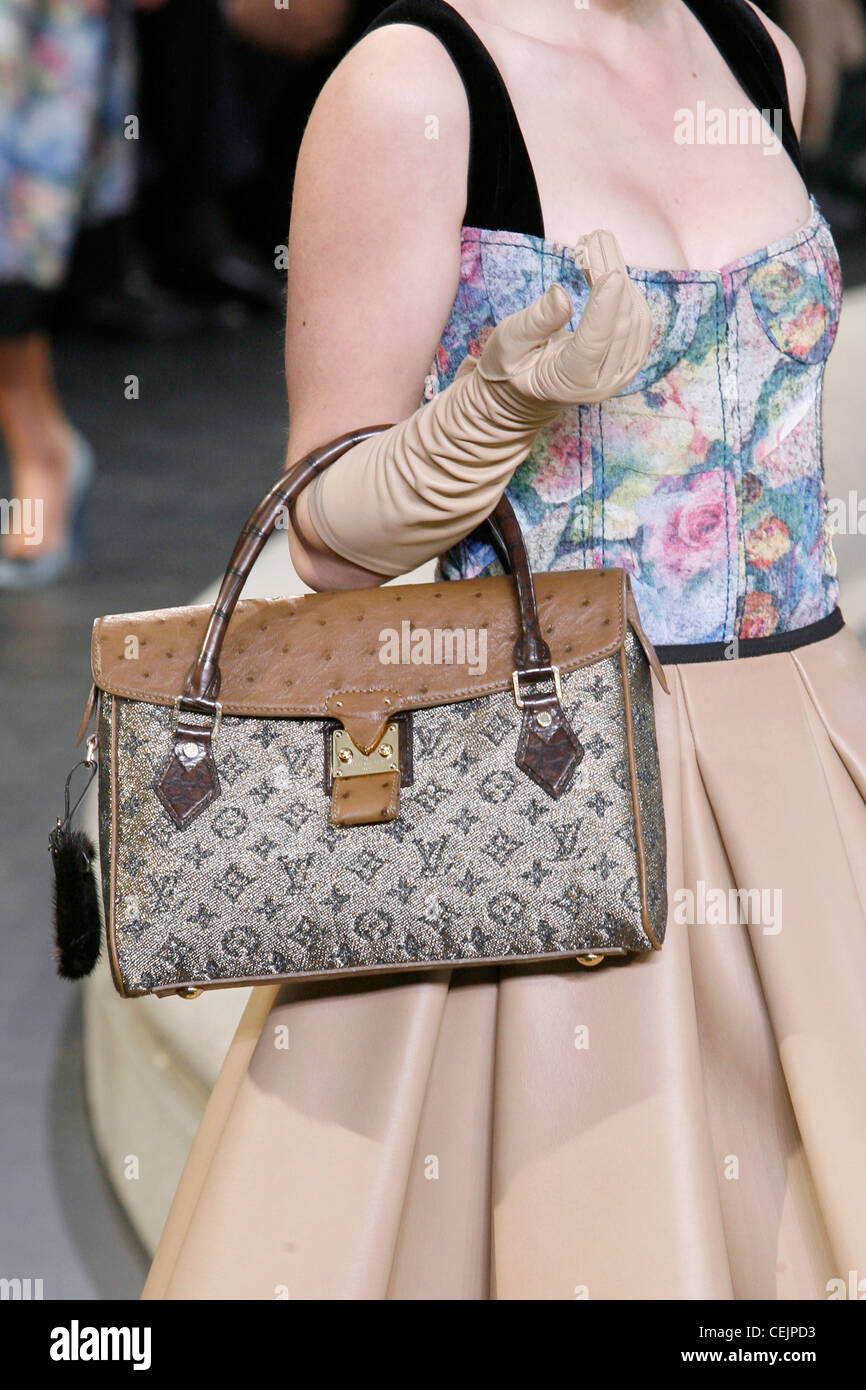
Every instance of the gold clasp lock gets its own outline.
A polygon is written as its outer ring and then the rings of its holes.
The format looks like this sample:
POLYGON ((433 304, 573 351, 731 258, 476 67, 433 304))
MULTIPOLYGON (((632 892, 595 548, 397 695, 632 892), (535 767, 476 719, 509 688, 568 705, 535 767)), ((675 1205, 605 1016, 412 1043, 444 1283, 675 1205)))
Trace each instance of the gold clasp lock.
POLYGON ((389 723, 375 748, 368 755, 360 750, 343 727, 333 729, 331 736, 331 769, 334 778, 351 777, 376 774, 385 771, 399 772, 400 730, 398 723, 389 723))

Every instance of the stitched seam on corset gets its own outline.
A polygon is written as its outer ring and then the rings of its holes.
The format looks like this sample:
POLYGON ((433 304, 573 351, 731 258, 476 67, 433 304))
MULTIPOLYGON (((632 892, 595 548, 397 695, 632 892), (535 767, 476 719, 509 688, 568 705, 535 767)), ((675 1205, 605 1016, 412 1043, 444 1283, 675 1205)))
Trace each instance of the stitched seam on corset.
MULTIPOLYGON (((666 271, 660 269, 647 272, 640 269, 626 267, 630 278, 635 278, 644 283, 656 283, 669 285, 673 283, 712 283, 718 281, 721 277, 718 271, 693 272, 685 271, 666 271)), ((576 262, 569 262, 565 254, 554 251, 531 248, 534 254, 546 259, 560 260, 568 264, 573 264, 578 268, 576 262)), ((509 249, 520 249, 516 243, 488 241, 482 243, 486 246, 497 246, 509 249)))
MULTIPOLYGON (((719 330, 719 297, 718 289, 715 298, 716 340, 715 351, 717 380, 722 418, 723 448, 723 465, 722 472, 725 513, 726 584, 726 598, 724 624, 725 637, 728 635, 728 617, 730 609, 730 569, 731 565, 727 485, 728 446, 724 391, 722 386, 721 373, 719 330)), ((718 287, 724 293, 721 282, 718 287)))
MULTIPOLYGON (((818 445, 818 466, 816 496, 819 530, 819 542, 821 549, 821 555, 819 567, 819 579, 825 607, 826 603, 824 540, 824 506, 823 446, 821 412, 821 402, 823 390, 823 378, 829 351, 816 363, 807 365, 818 368, 818 378, 814 406, 815 426, 818 445)), ((825 335, 830 329, 832 307, 829 298, 829 269, 822 248, 819 243, 820 262, 814 246, 808 249, 814 264, 816 278, 820 287, 821 297, 826 317, 825 335)))
MULTIPOLYGON (((733 624, 734 636, 739 632, 745 608, 745 599, 748 576, 748 569, 745 545, 745 532, 743 514, 744 490, 743 479, 743 462, 744 440, 739 389, 735 393, 739 456, 740 461, 739 479, 735 477, 735 491, 737 534, 737 591, 733 624), (742 544, 743 566, 743 595, 739 593, 740 542, 742 544)), ((744 269, 742 282, 734 294, 733 311, 736 356, 739 372, 740 354, 739 323, 738 316, 740 290, 747 286, 748 272, 744 269)))
POLYGON ((759 313, 752 297, 751 286, 749 286, 749 298, 754 318, 758 324, 761 331, 774 349, 782 356, 793 360, 800 361, 801 359, 795 358, 782 347, 777 341, 759 313))
MULTIPOLYGON (((826 514, 828 499, 824 465, 823 416, 823 384, 829 352, 816 365, 818 369, 817 389, 815 395, 815 420, 818 457, 818 499, 821 534, 821 558, 820 571, 822 594, 826 611, 831 611, 834 604, 838 602, 838 576, 828 571, 825 553, 825 526, 827 522, 826 514), (828 595, 827 584, 835 586, 836 598, 827 606, 828 595)), ((830 269, 827 256, 822 244, 818 240, 818 247, 827 279, 828 297, 828 320, 832 304, 829 299, 829 283, 830 269)), ((837 314, 837 333, 841 307, 841 302, 837 314)), ((823 280, 819 270, 818 275, 822 282, 822 296, 823 294, 823 280)), ((835 558, 831 534, 830 543, 835 558)))
MULTIPOLYGON (((627 267, 629 274, 645 282, 669 284, 672 276, 677 283, 705 283, 707 275, 712 280, 720 279, 720 274, 716 271, 666 271, 662 268, 650 271, 627 267)), ((569 265, 573 264, 579 269, 577 262, 569 259, 567 250, 564 252, 532 247, 532 253, 546 259, 553 259, 569 265)), ((506 249, 521 249, 519 243, 486 239, 481 244, 485 246, 502 247, 506 249)))
MULTIPOLYGON (((577 406, 577 465, 580 470, 581 492, 581 503, 584 496, 584 406, 577 406)), ((581 531, 581 558, 584 563, 584 570, 587 569, 587 506, 582 506, 581 531)), ((592 466, 589 471, 589 527, 592 527, 592 515, 595 511, 595 489, 592 485, 592 466)))
MULTIPOLYGON (((672 280, 679 283, 709 283, 721 281, 725 274, 732 274, 742 270, 750 271, 756 266, 777 258, 810 243, 817 238, 822 226, 821 219, 813 227, 814 214, 808 226, 802 230, 795 241, 789 243, 786 238, 781 238, 782 244, 775 249, 763 248, 759 251, 733 260, 720 269, 700 270, 665 270, 661 268, 644 269, 639 267, 626 267, 630 274, 646 282, 670 284, 672 280)), ((468 238, 484 245, 519 249, 519 243, 511 241, 501 241, 485 238, 468 238)), ((534 253, 543 257, 559 258, 563 252, 533 247, 534 253)), ((516 235, 526 238, 532 234, 521 233, 516 235)), ((570 248, 566 247, 565 253, 566 257, 570 248)))
POLYGON ((824 287, 829 285, 828 277, 829 273, 823 250, 820 245, 816 246, 809 245, 809 254, 815 266, 816 277, 820 287, 822 303, 826 311, 828 327, 831 319, 831 309, 829 297, 824 287))
MULTIPOLYGON (((826 320, 825 335, 829 332, 831 321, 831 306, 828 293, 829 285, 828 280, 829 272, 823 252, 819 245, 816 252, 816 247, 810 247, 809 251, 815 270, 815 276, 820 288, 822 306, 825 312, 826 320)), ((819 361, 827 359, 828 353, 819 361)))
MULTIPOLYGON (((827 524, 828 497, 824 467, 823 416, 823 383, 827 360, 819 364, 819 373, 817 385, 815 409, 818 451, 819 479, 819 504, 821 527, 821 584, 826 607, 828 598, 827 583, 835 586, 837 596, 835 602, 838 602, 838 576, 828 569, 825 544, 825 528, 827 524)), ((835 560, 836 556, 831 533, 830 546, 835 560)))
MULTIPOLYGON (((818 364, 805 362, 803 359, 780 345, 767 326, 755 306, 751 291, 751 285, 749 285, 749 296, 754 316, 762 331, 772 345, 782 356, 799 363, 804 366, 813 366, 818 364)), ((821 285, 822 302, 827 310, 828 322, 830 315, 828 302, 825 296, 822 276, 819 267, 816 273, 816 277, 821 285)), ((814 252, 809 244, 817 240, 817 232, 801 243, 805 247, 809 247, 810 253, 814 258, 814 252)), ((825 263, 825 274, 827 273, 826 260, 825 263)), ((826 361, 826 357, 818 360, 826 361)))
POLYGON ((600 460, 601 482, 600 492, 601 510, 601 567, 605 568, 605 454, 604 431, 604 416, 600 401, 597 406, 597 419, 598 423, 597 430, 600 448, 600 460))
POLYGON ((655 283, 667 285, 683 283, 684 284, 719 284, 724 277, 716 271, 704 272, 655 271, 647 273, 636 270, 631 273, 646 283, 655 283))

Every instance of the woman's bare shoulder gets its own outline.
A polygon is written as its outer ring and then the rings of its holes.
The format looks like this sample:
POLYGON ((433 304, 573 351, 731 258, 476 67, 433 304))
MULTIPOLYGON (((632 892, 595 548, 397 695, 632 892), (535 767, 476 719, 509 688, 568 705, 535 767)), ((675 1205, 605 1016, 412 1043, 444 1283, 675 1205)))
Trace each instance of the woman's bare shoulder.
POLYGON ((469 135, 468 104, 460 77, 437 38, 417 26, 395 25, 373 31, 354 46, 331 75, 317 99, 301 143, 292 193, 286 331, 286 364, 294 455, 362 420, 405 418, 417 405, 459 282, 462 220, 466 209, 469 135))
POLYGON ((361 121, 363 127, 375 133, 387 129, 396 144, 415 147, 419 139, 429 143, 443 139, 468 145, 469 123, 468 103, 460 75, 443 44, 431 32, 416 24, 396 23, 376 29, 359 40, 342 59, 321 90, 315 108, 320 116, 326 112, 341 120, 361 121))
POLYGON ((319 93, 304 134, 297 169, 293 207, 302 206, 305 224, 311 227, 312 205, 316 202, 338 238, 341 234, 337 218, 345 221, 344 231, 351 236, 400 237, 458 236, 466 205, 469 147, 469 108, 462 81, 445 48, 434 35, 416 25, 394 24, 375 30, 358 41, 340 62, 319 93))

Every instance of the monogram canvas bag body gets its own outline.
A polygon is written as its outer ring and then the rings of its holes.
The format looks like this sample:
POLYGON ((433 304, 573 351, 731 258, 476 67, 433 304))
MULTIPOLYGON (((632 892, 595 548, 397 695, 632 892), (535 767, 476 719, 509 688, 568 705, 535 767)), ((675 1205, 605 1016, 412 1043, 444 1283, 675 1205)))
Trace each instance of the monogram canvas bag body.
POLYGON ((101 891, 114 984, 124 996, 177 993, 190 998, 205 988, 384 971, 572 958, 585 965, 662 946, 666 921, 665 832, 654 724, 651 668, 665 690, 664 674, 643 632, 625 570, 531 573, 518 523, 505 496, 486 524, 505 571, 503 576, 242 601, 243 582, 279 518, 314 475, 375 429, 345 435, 291 467, 254 512, 239 538, 213 608, 189 607, 100 618, 93 627, 93 689, 81 732, 96 712, 101 891))

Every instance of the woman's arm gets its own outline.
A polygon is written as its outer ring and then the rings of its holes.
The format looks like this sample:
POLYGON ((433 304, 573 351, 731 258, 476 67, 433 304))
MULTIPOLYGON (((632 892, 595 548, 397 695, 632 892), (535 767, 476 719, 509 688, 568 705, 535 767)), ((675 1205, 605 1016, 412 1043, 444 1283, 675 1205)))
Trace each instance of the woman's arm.
MULTIPOLYGON (((321 92, 303 138, 295 179, 290 230, 286 362, 290 414, 289 461, 348 429, 404 419, 416 410, 459 280, 460 231, 466 204, 469 140, 468 105, 462 82, 445 49, 434 36, 417 26, 391 24, 360 40, 336 69, 321 92)), ((289 539, 293 561, 300 577, 313 588, 346 588, 379 582, 383 577, 354 565, 326 548, 310 525, 304 494, 295 508, 289 539)))
MULTIPOLYGON (((575 333, 564 328, 574 309, 561 285, 496 324, 479 358, 465 362, 453 382, 428 403, 418 407, 423 379, 453 300, 464 198, 455 196, 448 161, 420 177, 433 201, 445 189, 444 207, 418 206, 415 135, 395 141, 369 116, 371 95, 360 73, 360 101, 353 87, 338 105, 339 126, 323 144, 310 181, 307 208, 321 208, 315 185, 348 186, 349 215, 360 209, 363 231, 359 258, 341 233, 341 252, 377 297, 369 302, 375 328, 392 336, 375 342, 374 365, 386 379, 372 377, 356 332, 368 297, 351 327, 345 305, 326 281, 307 286, 293 262, 293 276, 306 295, 306 315, 292 302, 289 383, 302 382, 303 421, 327 415, 334 435, 335 394, 349 374, 359 376, 365 402, 395 403, 398 419, 392 428, 354 447, 305 491, 296 506, 292 553, 300 573, 315 589, 364 584, 407 571, 447 549, 488 516, 540 431, 571 404, 605 399, 624 389, 640 368, 651 338, 652 316, 640 291, 632 285, 611 232, 596 231, 583 240, 591 291, 575 333), (370 202, 370 174, 353 166, 359 125, 365 142, 384 150, 406 194, 384 208, 370 202), (327 359, 340 313, 349 344, 342 343, 337 375, 327 359), (416 315, 416 284, 424 285, 421 319, 416 315), (360 119, 353 125, 353 100, 360 119)), ((325 228, 314 216, 297 221, 296 243, 315 261, 325 228)), ((415 90, 402 104, 401 124, 414 133, 420 113, 415 90)), ((426 104, 423 139, 442 139, 441 118, 426 104)), ((341 421, 340 429, 359 423, 359 416, 341 421)), ((398 93, 406 68, 399 64, 398 93)))

